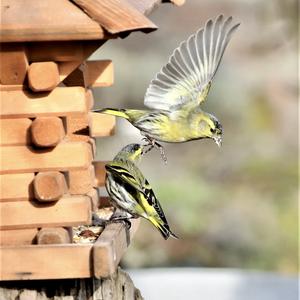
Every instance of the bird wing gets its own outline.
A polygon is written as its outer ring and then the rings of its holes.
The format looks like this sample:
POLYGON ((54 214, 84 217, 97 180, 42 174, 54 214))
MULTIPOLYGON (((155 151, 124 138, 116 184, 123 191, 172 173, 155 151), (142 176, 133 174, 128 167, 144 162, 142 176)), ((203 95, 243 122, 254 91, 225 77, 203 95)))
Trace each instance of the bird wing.
POLYGON ((156 76, 151 82, 146 92, 144 100, 144 104, 150 108, 171 111, 177 110, 187 103, 189 103, 193 106, 197 106, 205 100, 209 91, 212 80, 218 68, 224 52, 233 32, 235 31, 239 24, 231 25, 232 16, 223 21, 224 17, 221 14, 214 22, 211 20, 207 21, 205 27, 199 30, 185 41, 181 43, 179 47, 175 49, 168 62, 156 75, 156 76))
POLYGON ((121 179, 125 184, 129 185, 140 193, 140 196, 135 199, 138 203, 138 204, 142 206, 147 213, 149 213, 146 203, 154 209, 155 211, 164 223, 164 224, 168 225, 167 221, 161 206, 156 197, 148 181, 143 176, 139 179, 132 175, 126 168, 112 162, 112 163, 106 165, 105 167, 108 172, 117 177, 121 179))
POLYGON ((119 178, 124 182, 128 184, 134 188, 134 189, 140 191, 138 192, 143 192, 142 186, 141 186, 140 182, 136 179, 134 175, 133 175, 125 168, 117 164, 114 164, 113 162, 109 164, 107 164, 105 165, 106 171, 119 178))

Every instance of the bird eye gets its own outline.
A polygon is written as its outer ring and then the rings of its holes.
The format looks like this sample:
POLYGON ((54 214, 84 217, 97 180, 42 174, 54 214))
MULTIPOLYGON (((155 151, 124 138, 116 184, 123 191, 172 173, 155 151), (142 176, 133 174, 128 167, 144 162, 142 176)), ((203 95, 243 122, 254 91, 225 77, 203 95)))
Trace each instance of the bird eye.
POLYGON ((214 128, 210 128, 211 133, 215 133, 216 131, 216 129, 214 128))
POLYGON ((135 145, 134 146, 134 151, 135 151, 139 150, 140 146, 137 144, 135 145))

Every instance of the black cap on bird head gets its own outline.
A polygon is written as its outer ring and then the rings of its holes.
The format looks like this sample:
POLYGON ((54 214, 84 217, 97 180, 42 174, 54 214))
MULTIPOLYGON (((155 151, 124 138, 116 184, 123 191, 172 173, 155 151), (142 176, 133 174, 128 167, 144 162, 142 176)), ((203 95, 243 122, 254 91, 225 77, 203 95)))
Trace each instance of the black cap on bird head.
POLYGON ((143 146, 139 144, 136 144, 132 143, 134 144, 129 144, 122 148, 122 149, 117 155, 115 158, 116 159, 127 160, 136 161, 140 159, 143 154, 143 146))

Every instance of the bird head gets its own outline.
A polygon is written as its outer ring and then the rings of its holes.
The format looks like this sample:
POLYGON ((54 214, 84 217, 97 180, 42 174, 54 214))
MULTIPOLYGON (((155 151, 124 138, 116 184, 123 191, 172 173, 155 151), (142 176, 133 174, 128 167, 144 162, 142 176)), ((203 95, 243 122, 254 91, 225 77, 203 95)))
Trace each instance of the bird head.
POLYGON ((219 122, 217 118, 210 114, 204 114, 206 115, 202 115, 199 125, 199 129, 202 137, 205 138, 209 138, 213 139, 218 146, 221 147, 222 143, 222 137, 223 131, 221 123, 219 122))
POLYGON ((130 144, 126 146, 118 153, 117 158, 118 156, 118 158, 130 160, 136 162, 134 161, 139 161, 141 157, 143 154, 143 146, 139 144, 130 144))

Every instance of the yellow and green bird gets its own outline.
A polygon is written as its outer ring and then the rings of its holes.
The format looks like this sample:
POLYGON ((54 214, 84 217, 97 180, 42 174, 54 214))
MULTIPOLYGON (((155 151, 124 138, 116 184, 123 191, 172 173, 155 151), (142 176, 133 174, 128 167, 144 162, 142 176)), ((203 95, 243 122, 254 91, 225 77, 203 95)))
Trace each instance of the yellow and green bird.
POLYGON ((140 159, 145 148, 139 144, 129 144, 122 149, 110 163, 105 166, 107 173, 105 185, 108 193, 111 199, 112 205, 120 212, 112 216, 112 221, 115 219, 126 219, 142 217, 150 221, 161 233, 164 238, 167 239, 171 236, 177 238, 171 231, 162 208, 155 195, 149 183, 137 166, 135 165, 140 159))
POLYGON ((185 41, 181 43, 179 47, 175 49, 168 62, 157 74, 151 82, 145 94, 144 104, 151 109, 146 110, 126 109, 113 109, 109 108, 96 111, 98 112, 113 115, 127 119, 132 125, 139 129, 151 145, 161 147, 156 141, 173 143, 177 143, 206 138, 212 138, 220 147, 222 140, 222 126, 216 117, 202 110, 201 105, 205 100, 209 92, 212 81, 217 71, 227 45, 233 33, 240 24, 232 24, 232 17, 225 19, 221 14, 214 21, 208 20, 205 26, 192 35, 185 41))

